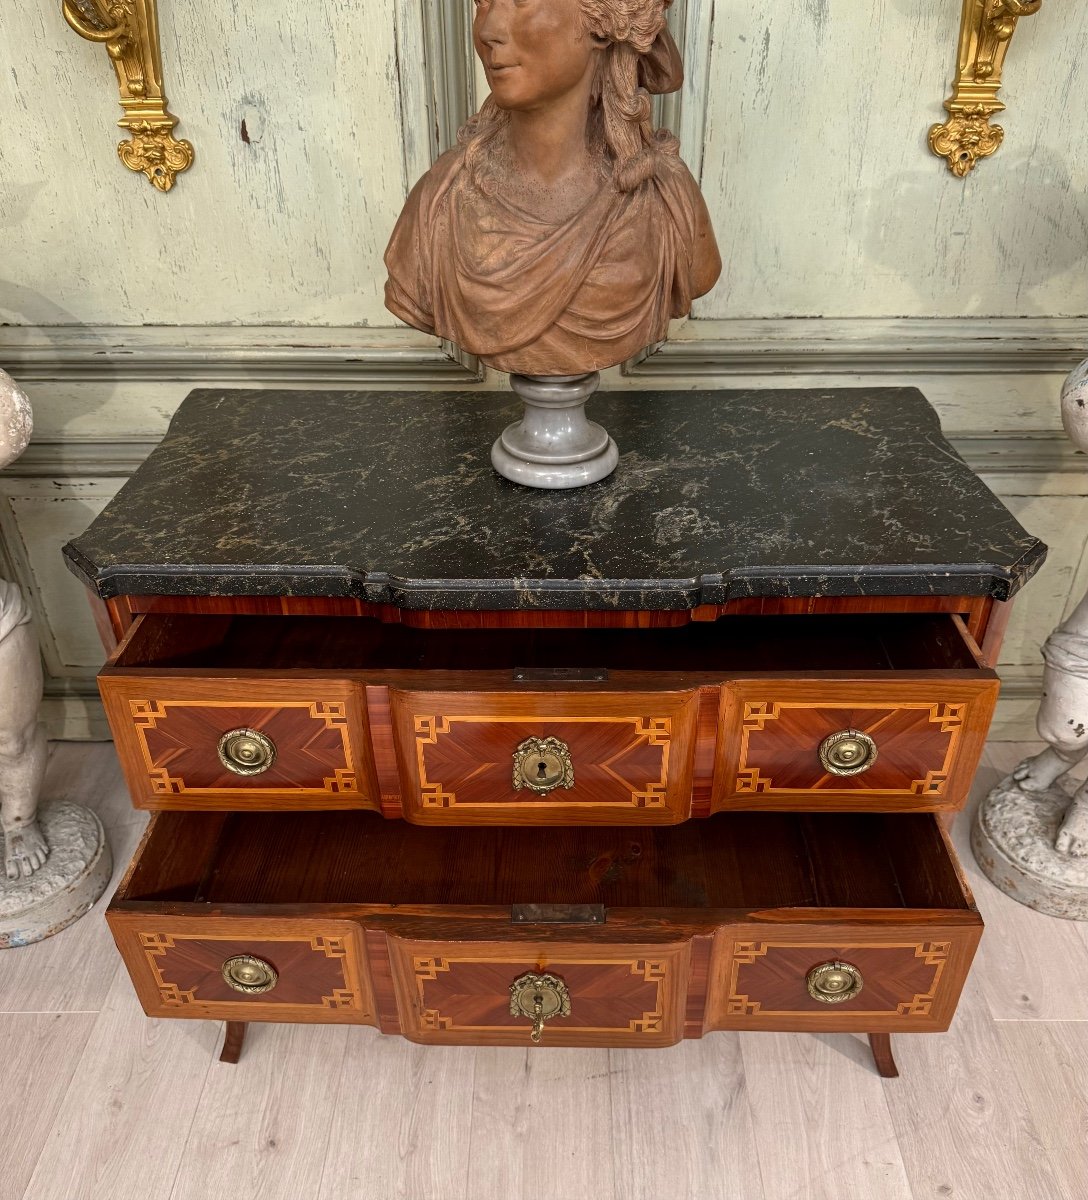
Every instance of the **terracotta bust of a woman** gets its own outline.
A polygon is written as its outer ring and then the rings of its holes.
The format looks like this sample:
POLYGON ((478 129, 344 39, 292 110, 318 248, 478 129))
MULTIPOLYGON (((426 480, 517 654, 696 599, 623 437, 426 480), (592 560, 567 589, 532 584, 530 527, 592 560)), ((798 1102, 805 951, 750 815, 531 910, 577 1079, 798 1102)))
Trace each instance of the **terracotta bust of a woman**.
POLYGON ((615 365, 665 337, 670 319, 687 315, 693 299, 711 290, 720 275, 721 262, 705 203, 669 132, 652 128, 650 94, 676 91, 683 81, 682 63, 665 21, 669 0, 475 0, 474 39, 492 92, 479 113, 459 132, 459 145, 442 157, 413 190, 388 245, 386 305, 407 323, 455 342, 499 370, 531 376, 573 376, 615 365))

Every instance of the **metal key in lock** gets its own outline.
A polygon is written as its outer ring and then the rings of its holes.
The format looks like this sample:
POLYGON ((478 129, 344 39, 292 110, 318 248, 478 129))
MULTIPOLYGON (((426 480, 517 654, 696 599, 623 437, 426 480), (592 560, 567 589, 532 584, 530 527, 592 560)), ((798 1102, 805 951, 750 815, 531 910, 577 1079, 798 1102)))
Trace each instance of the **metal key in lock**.
POLYGON ((571 998, 565 983, 555 975, 528 973, 515 980, 510 989, 510 1011, 513 1016, 526 1018, 532 1021, 531 1041, 539 1046, 543 1038, 545 1022, 556 1017, 568 1017, 571 1012, 571 998))
POLYGON ((535 1044, 539 1044, 543 1036, 545 1018, 543 1014, 544 1008, 544 997, 538 993, 534 997, 534 1006, 533 1010, 534 1022, 531 1039, 535 1044))

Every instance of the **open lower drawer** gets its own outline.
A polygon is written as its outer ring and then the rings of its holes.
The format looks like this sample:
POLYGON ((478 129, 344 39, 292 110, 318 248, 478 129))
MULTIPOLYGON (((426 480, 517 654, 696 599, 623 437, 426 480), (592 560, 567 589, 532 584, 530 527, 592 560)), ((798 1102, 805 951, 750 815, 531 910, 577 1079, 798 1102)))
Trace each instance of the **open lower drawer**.
POLYGON ((415 827, 360 813, 157 814, 107 916, 145 1009, 150 1015, 215 1019, 369 1023, 425 1043, 528 1044, 535 1027, 544 1044, 658 1046, 716 1029, 808 1029, 909 1032, 947 1029, 983 926, 938 821, 930 815, 728 813, 696 824, 654 829, 460 829, 415 827))
POLYGON ((102 694, 135 804, 158 809, 370 808, 423 825, 666 825, 725 809, 947 811, 964 803, 986 736, 999 688, 959 617, 945 614, 736 617, 671 629, 423 631, 360 618, 234 617, 148 614, 141 617, 99 677, 102 694))

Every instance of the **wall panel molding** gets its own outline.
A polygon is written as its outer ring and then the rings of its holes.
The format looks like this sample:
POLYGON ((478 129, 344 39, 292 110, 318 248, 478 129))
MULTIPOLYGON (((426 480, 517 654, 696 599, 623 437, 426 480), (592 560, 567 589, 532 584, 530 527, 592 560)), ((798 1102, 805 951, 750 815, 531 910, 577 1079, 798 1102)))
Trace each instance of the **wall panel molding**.
MULTIPOLYGON (((1076 450, 1063 433, 1055 431, 1033 430, 1020 433, 994 433, 982 431, 958 431, 948 436, 949 440, 971 469, 980 474, 1048 477, 1056 473, 1078 473, 1088 480, 1088 455, 1076 450)), ((1028 489, 1030 495, 1042 490, 1039 485, 1028 489)))
POLYGON ((176 381, 209 382, 226 386, 246 382, 266 384, 289 383, 298 386, 400 384, 467 384, 483 378, 478 363, 443 343, 407 329, 371 330, 364 328, 300 327, 180 327, 0 326, 0 364, 21 382, 176 381))
POLYGON ((625 375, 704 379, 709 376, 803 374, 931 374, 1066 373, 1088 356, 1088 318, 901 318, 808 319, 689 320, 679 325, 670 340, 651 348, 644 356, 625 365, 625 375))
MULTIPOLYGON (((1076 450, 1062 433, 1049 430, 1032 430, 1020 433, 996 433, 985 431, 958 431, 948 436, 952 445, 974 471, 991 476, 1049 476, 1068 473, 1088 475, 1088 455, 1076 450)), ((157 441, 144 438, 123 439, 69 438, 63 441, 40 440, 32 443, 21 459, 7 468, 5 474, 11 477, 78 479, 88 477, 129 477, 157 445, 157 441)), ((631 392, 632 402, 637 403, 640 392, 631 392)), ((1035 494, 1037 488, 1027 486, 1027 494, 1035 494)))
MULTIPOLYGON (((0 326, 0 364, 25 382, 113 380, 251 382, 289 381, 296 385, 395 383, 466 383, 484 378, 475 359, 467 367, 450 348, 407 329, 375 330, 354 327, 0 326)), ((894 374, 899 376, 945 374, 1043 374, 1068 372, 1088 355, 1088 318, 1042 318, 876 319, 691 321, 681 324, 670 339, 624 367, 624 374, 662 382, 717 377, 798 374, 894 374)))
POLYGON ((473 51, 469 5, 458 3, 436 3, 432 0, 396 0, 394 9, 404 144, 405 176, 409 190, 441 154, 455 145, 457 132, 473 113, 474 95, 473 51))
POLYGON ((21 458, 4 470, 8 477, 54 478, 58 481, 88 478, 129 478, 156 446, 156 441, 142 438, 108 440, 95 438, 71 438, 63 441, 36 441, 29 446, 21 458))
MULTIPOLYGON (((951 435, 949 440, 971 469, 981 474, 1007 476, 1048 476, 1069 473, 1088 475, 1088 456, 1076 450, 1064 435, 1055 431, 1038 430, 1017 434, 998 434, 982 431, 961 431, 951 435)), ((156 441, 145 439, 118 440, 68 439, 64 441, 41 441, 32 444, 19 461, 7 468, 6 475, 14 477, 77 479, 88 477, 129 477, 157 445, 156 441)), ((1029 494, 1034 494, 1038 488, 1028 487, 1029 494)), ((637 402, 638 393, 632 393, 632 400, 637 402)))

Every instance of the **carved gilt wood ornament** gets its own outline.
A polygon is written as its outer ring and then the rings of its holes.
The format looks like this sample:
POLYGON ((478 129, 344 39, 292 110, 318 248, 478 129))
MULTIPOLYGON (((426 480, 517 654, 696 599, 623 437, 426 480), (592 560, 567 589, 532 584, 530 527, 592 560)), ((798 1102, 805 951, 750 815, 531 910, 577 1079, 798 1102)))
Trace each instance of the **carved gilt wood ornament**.
POLYGON ((492 92, 480 110, 459 132, 457 146, 441 156, 410 194, 387 249, 386 307, 411 326, 454 342, 495 369, 513 374, 513 387, 527 404, 526 419, 504 433, 491 458, 502 475, 533 487, 576 487, 602 479, 615 468, 619 453, 605 431, 585 420, 584 405, 596 387, 596 371, 623 362, 667 335, 670 320, 688 315, 692 302, 716 284, 722 266, 707 207, 670 131, 653 128, 651 96, 676 92, 683 84, 683 65, 666 23, 670 0, 474 0, 473 38, 492 92))
POLYGON ((156 190, 167 192, 174 186, 177 175, 191 167, 195 153, 190 142, 172 136, 179 120, 169 112, 164 92, 156 0, 62 0, 62 11, 67 24, 84 39, 104 44, 117 75, 123 116, 118 125, 130 132, 132 138, 117 145, 120 159, 131 171, 143 173, 156 190))
POLYGON ((952 96, 944 103, 950 120, 931 126, 928 143, 935 154, 946 159, 950 170, 962 179, 975 167, 980 159, 994 154, 1002 144, 1005 130, 990 123, 991 118, 1007 107, 998 98, 1004 61, 1019 19, 1039 13, 1043 0, 964 0, 960 35, 958 68, 952 96))

